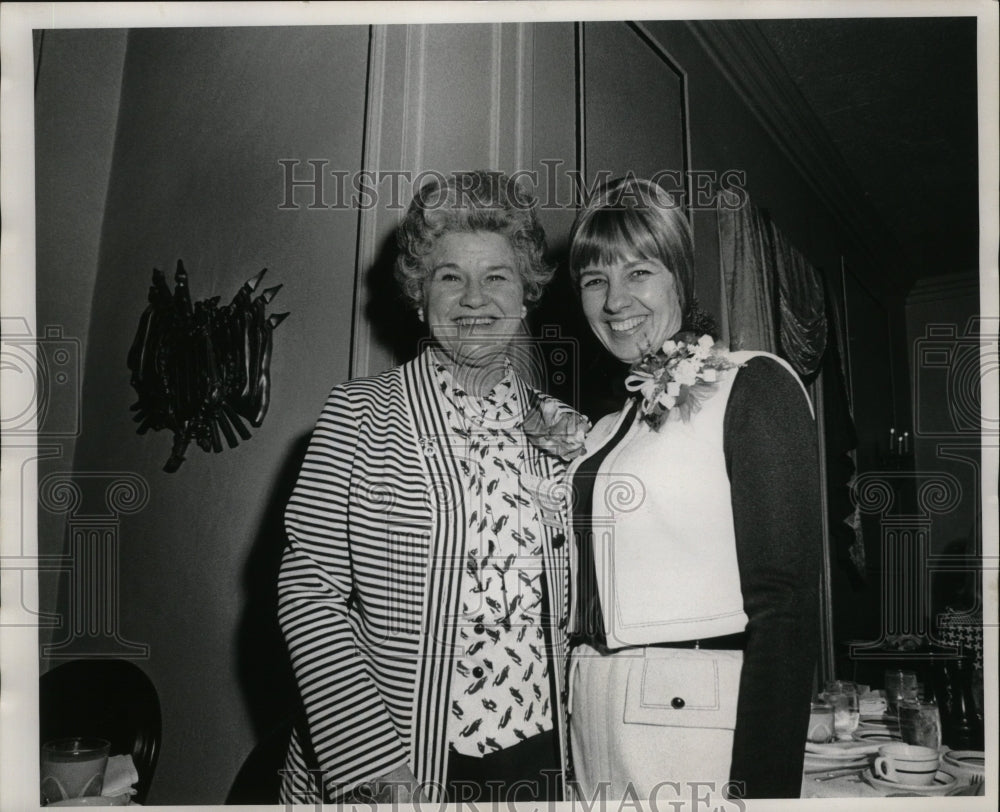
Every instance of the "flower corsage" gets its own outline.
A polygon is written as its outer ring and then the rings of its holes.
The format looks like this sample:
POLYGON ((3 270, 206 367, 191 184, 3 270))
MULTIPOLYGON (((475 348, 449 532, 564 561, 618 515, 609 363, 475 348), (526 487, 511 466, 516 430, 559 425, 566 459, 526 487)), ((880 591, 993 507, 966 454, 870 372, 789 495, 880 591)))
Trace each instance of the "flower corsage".
POLYGON ((701 407, 701 402, 716 392, 719 373, 740 366, 731 360, 723 344, 715 342, 710 335, 697 336, 686 332, 664 342, 661 348, 647 353, 631 367, 625 382, 627 390, 642 394, 641 418, 655 430, 659 429, 667 418, 688 421, 701 407))
POLYGON ((558 400, 539 393, 532 393, 531 400, 522 427, 529 442, 544 451, 568 462, 585 452, 584 438, 590 427, 589 419, 558 400))

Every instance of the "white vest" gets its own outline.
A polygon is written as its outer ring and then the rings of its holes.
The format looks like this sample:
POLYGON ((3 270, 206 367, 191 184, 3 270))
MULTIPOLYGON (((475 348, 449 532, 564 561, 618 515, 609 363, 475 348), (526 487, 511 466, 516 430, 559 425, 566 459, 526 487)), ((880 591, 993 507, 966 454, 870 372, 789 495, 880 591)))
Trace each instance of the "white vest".
MULTIPOLYGON (((728 635, 743 631, 746 624, 737 559, 730 488, 723 446, 726 407, 738 369, 722 374, 717 390, 687 422, 668 418, 656 432, 639 418, 605 459, 596 474, 593 501, 594 555, 599 596, 604 619, 608 649, 728 635)), ((604 445, 620 429, 625 410, 602 419, 587 438, 587 454, 575 461, 568 474, 573 477, 581 461, 604 445)), ((798 380, 791 368, 782 360, 759 351, 731 353, 733 362, 742 363, 759 354, 778 360, 798 380)), ((578 574, 576 543, 571 544, 571 569, 578 574)), ((575 593, 569 606, 576 612, 575 593)))

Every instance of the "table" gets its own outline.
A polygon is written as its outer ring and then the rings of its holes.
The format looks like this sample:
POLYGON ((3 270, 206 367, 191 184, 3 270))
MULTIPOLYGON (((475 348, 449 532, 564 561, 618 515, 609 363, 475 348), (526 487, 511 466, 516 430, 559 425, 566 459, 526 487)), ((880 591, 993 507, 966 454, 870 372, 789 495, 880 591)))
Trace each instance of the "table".
MULTIPOLYGON (((825 773, 803 774, 800 794, 802 798, 863 798, 886 797, 940 797, 901 790, 897 792, 887 789, 878 788, 865 781, 860 772, 858 772, 823 781, 817 781, 817 777, 822 777, 825 773)), ((948 795, 972 795, 983 794, 984 784, 970 788, 965 777, 958 771, 948 769, 948 765, 942 764, 941 770, 957 775, 958 784, 948 795)), ((950 750, 946 745, 938 749, 942 755, 950 750)))

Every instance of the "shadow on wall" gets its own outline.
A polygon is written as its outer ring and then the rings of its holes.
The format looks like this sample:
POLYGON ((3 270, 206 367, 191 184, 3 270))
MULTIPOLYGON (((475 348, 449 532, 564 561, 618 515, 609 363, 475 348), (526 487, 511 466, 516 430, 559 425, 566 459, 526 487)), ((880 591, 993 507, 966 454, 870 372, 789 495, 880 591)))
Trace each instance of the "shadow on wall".
POLYGON ((548 261, 556 265, 556 272, 537 307, 530 312, 529 319, 532 336, 542 336, 554 329, 561 340, 573 342, 574 354, 570 376, 555 379, 550 375, 545 382, 545 387, 550 394, 573 406, 595 422, 605 415, 619 410, 626 399, 624 380, 627 366, 606 352, 594 336, 582 312, 579 295, 574 286, 568 270, 568 248, 560 242, 556 250, 549 252, 548 261))
POLYGON ((398 253, 394 233, 384 241, 378 254, 366 277, 368 301, 366 315, 373 327, 374 336, 377 343, 389 349, 397 363, 403 363, 416 357, 420 340, 428 335, 425 327, 416 317, 415 312, 406 299, 394 277, 394 264, 398 253))
POLYGON ((277 619, 277 580, 282 555, 286 542, 283 519, 285 507, 289 499, 308 446, 309 433, 297 439, 286 457, 271 493, 271 499, 243 570, 242 583, 246 601, 237 636, 237 658, 239 679, 256 740, 261 741, 271 736, 274 729, 287 726, 296 713, 298 702, 291 665, 277 619))

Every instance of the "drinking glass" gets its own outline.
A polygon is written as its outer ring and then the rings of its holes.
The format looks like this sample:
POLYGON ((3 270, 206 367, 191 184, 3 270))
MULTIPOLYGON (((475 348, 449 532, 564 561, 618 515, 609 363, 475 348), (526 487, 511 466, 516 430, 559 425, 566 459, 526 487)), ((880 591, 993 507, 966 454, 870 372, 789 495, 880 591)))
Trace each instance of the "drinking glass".
POLYGON ((810 717, 807 738, 809 742, 820 743, 828 742, 834 735, 834 712, 832 706, 824 701, 812 701, 810 711, 810 717))
POLYGON ((71 737, 47 742, 42 747, 41 770, 41 790, 46 803, 87 796, 99 796, 103 788, 103 780, 111 744, 105 739, 89 737, 71 737))
POLYGON ((859 699, 857 687, 853 682, 840 680, 828 682, 823 697, 833 710, 834 732, 837 740, 850 740, 860 721, 859 699))
POLYGON ((889 712, 893 715, 897 715, 900 699, 917 699, 917 679, 916 672, 898 669, 890 669, 885 672, 885 684, 886 700, 889 712))
POLYGON ((899 705, 899 716, 900 730, 904 743, 923 746, 938 749, 941 744, 941 726, 939 709, 935 701, 923 701, 916 699, 902 699, 899 705))

